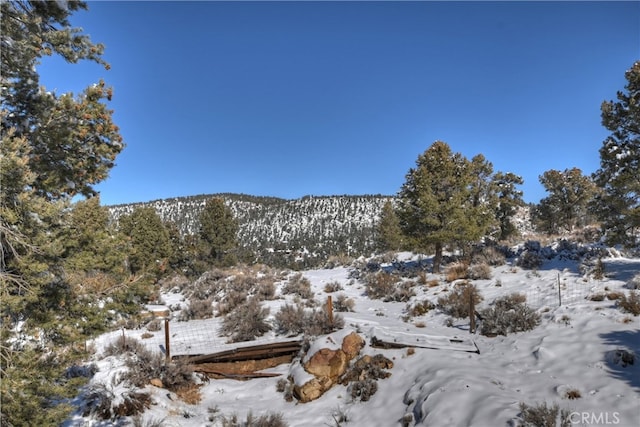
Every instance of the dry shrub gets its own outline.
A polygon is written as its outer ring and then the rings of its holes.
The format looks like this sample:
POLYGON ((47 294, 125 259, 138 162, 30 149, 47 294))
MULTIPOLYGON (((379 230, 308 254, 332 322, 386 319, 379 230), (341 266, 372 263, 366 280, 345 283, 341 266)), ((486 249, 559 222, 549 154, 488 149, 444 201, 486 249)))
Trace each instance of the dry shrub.
POLYGON ((421 316, 434 309, 436 305, 430 301, 426 299, 420 302, 417 302, 413 305, 407 307, 407 311, 410 317, 414 317, 421 316))
POLYGON ((338 294, 333 301, 333 306, 335 311, 340 312, 353 312, 354 310, 355 302, 352 298, 348 298, 345 294, 338 294))
POLYGON ((472 256, 472 264, 487 264, 490 266, 500 266, 506 264, 506 258, 503 252, 493 246, 486 246, 475 252, 472 256))
POLYGON ((405 302, 415 295, 413 287, 417 284, 410 280, 402 280, 399 276, 382 271, 367 274, 365 278, 365 286, 368 297, 372 299, 381 299, 386 302, 394 301, 399 302, 405 302))
POLYGON ((367 401, 377 392, 378 386, 376 381, 369 378, 364 380, 355 382, 350 385, 349 389, 351 397, 354 401, 367 401))
POLYGON ((618 304, 622 310, 636 316, 640 315, 640 292, 636 291, 630 291, 628 296, 623 294, 619 300, 618 299, 618 304))
POLYGON ((640 273, 638 273, 632 278, 627 282, 626 287, 633 290, 637 290, 640 289, 640 273))
POLYGON ((496 299, 492 307, 482 310, 480 314, 482 321, 480 334, 490 336, 527 331, 535 328, 540 322, 540 315, 534 310, 525 304, 526 296, 515 293, 504 297, 496 299))
POLYGON ((287 283, 283 286, 281 290, 283 294, 292 294, 297 295, 304 299, 313 299, 313 293, 311 290, 311 282, 300 273, 297 273, 288 279, 287 283))
POLYGON ((275 315, 275 328, 277 333, 290 336, 295 336, 303 333, 305 329, 307 318, 305 310, 302 306, 285 304, 275 315))
POLYGON ((455 286, 453 290, 446 296, 438 298, 437 307, 450 316, 458 318, 467 318, 469 315, 470 304, 473 299, 473 305, 475 306, 481 302, 483 298, 476 286, 467 282, 465 282, 455 286))
POLYGON ((548 427, 557 427, 555 426, 568 427, 571 425, 570 416, 570 411, 565 409, 560 410, 559 406, 555 404, 552 406, 547 406, 546 402, 539 404, 536 406, 530 406, 521 402, 520 405, 520 417, 523 421, 525 426, 548 427))
POLYGON ((95 417, 104 420, 113 420, 119 417, 131 416, 135 416, 143 412, 151 406, 152 399, 149 393, 136 391, 127 391, 117 398, 113 391, 109 389, 103 384, 98 384, 91 387, 84 397, 83 417, 95 417))
POLYGON ((324 286, 324 292, 329 293, 331 293, 339 291, 344 289, 342 285, 338 282, 337 281, 333 281, 328 283, 324 286))
POLYGON ((468 275, 470 279, 477 280, 486 280, 491 279, 492 275, 492 271, 490 266, 484 262, 480 264, 475 264, 470 266, 468 271, 468 275))
POLYGON ((383 271, 379 271, 374 273, 368 273, 364 278, 367 296, 372 299, 379 299, 384 298, 390 295, 394 292, 396 282, 397 282, 401 279, 397 276, 383 271))
POLYGON ((469 268, 468 264, 461 262, 457 262, 447 266, 445 280, 448 282, 452 282, 456 280, 463 279, 467 279, 469 276, 469 268))
POLYGON ((156 332, 161 330, 162 328, 163 323, 160 319, 154 318, 146 325, 146 329, 151 332, 156 332))
POLYGON ((188 306, 182 309, 179 316, 177 320, 182 321, 196 320, 203 319, 211 318, 213 315, 213 298, 209 296, 209 298, 202 300, 190 298, 188 306))
POLYGON ((581 392, 577 389, 568 389, 570 390, 566 390, 563 397, 570 400, 574 400, 580 398, 581 396, 581 392))
POLYGON ((267 332, 271 330, 271 326, 265 321, 270 311, 268 307, 262 307, 261 302, 254 298, 252 298, 243 304, 238 306, 224 318, 220 332, 222 336, 229 336, 229 342, 251 341, 267 332))
POLYGON ((625 295, 621 292, 611 291, 613 292, 607 292, 606 296, 608 300, 619 300, 623 298, 624 296, 625 295))
POLYGON ((67 274, 67 280, 72 287, 75 294, 86 295, 107 295, 120 288, 117 281, 113 276, 103 272, 98 271, 86 272, 71 272, 67 274))
POLYGON ((543 257, 536 251, 527 250, 518 258, 516 264, 520 267, 524 269, 536 270, 540 268, 544 261, 543 257))
POLYGON ((261 280, 254 289, 254 296, 261 300, 274 300, 276 295, 276 288, 275 283, 271 280, 269 281, 261 280))
POLYGON ((328 334, 344 327, 344 319, 339 315, 333 314, 331 321, 324 305, 321 309, 313 310, 307 322, 305 330, 305 335, 316 336, 328 334))
POLYGON ((229 313, 246 302, 248 297, 246 291, 230 289, 217 305, 217 315, 221 316, 225 315, 229 313))
POLYGON ((603 293, 596 293, 598 294, 593 294, 588 297, 589 300, 591 301, 595 301, 597 302, 602 301, 605 299, 606 295, 603 293))
POLYGON ((425 284, 428 288, 431 288, 436 287, 440 285, 440 281, 437 279, 430 279, 432 280, 428 280, 425 284))
POLYGON ((220 416, 221 427, 288 427, 288 424, 284 420, 284 416, 280 413, 269 413, 261 415, 257 417, 252 414, 252 412, 249 412, 246 417, 245 421, 240 421, 236 413, 229 416, 220 416))

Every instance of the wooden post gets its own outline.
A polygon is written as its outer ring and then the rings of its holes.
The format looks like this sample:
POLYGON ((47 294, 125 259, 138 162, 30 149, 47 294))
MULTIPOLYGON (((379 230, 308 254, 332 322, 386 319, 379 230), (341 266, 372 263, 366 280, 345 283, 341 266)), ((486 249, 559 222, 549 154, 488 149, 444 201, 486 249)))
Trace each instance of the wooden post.
POLYGON ((473 292, 470 292, 469 308, 470 328, 470 333, 475 333, 475 327, 476 329, 475 322, 475 316, 474 297, 473 292))
POLYGON ((327 310, 329 322, 329 324, 333 326, 333 312, 332 297, 330 294, 327 298, 327 310))
POLYGON ((166 360, 169 361, 171 360, 170 351, 170 341, 169 322, 169 318, 165 318, 164 320, 165 338, 165 342, 166 360))
POLYGON ((122 332, 122 351, 124 352, 126 349, 126 343, 125 330, 123 327, 122 332))
POLYGON ((558 288, 559 306, 563 305, 562 304, 561 299, 561 286, 560 277, 560 273, 558 273, 558 288))

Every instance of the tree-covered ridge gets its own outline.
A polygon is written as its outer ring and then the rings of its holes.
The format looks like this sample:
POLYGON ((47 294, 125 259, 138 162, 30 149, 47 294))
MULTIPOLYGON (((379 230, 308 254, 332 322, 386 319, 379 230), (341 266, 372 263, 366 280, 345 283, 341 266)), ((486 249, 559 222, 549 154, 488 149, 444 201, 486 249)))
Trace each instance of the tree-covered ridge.
POLYGON ((342 196, 306 196, 293 200, 238 194, 223 193, 219 194, 182 197, 132 204, 117 205, 108 207, 112 219, 116 224, 122 216, 131 214, 136 207, 144 206, 153 207, 162 221, 174 223, 182 236, 194 235, 198 233, 200 215, 211 198, 218 197, 222 198, 238 222, 238 237, 241 248, 255 254, 260 261, 267 261, 275 253, 305 251, 321 259, 340 253, 355 255, 372 251, 375 246, 375 231, 384 204, 388 201, 393 200, 393 196, 374 195, 342 196))

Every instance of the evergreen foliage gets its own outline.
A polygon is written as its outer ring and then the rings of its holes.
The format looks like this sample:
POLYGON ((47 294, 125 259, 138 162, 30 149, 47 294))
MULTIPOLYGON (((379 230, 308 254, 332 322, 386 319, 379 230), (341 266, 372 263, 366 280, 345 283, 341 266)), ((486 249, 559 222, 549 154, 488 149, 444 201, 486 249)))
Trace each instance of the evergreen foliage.
POLYGON ((147 207, 138 207, 131 214, 120 219, 119 229, 123 237, 128 242, 128 257, 129 267, 132 274, 151 273, 157 274, 162 271, 166 266, 167 260, 171 253, 171 249, 169 232, 162 221, 153 208, 147 207))
POLYGON ((380 219, 377 226, 376 232, 376 249, 382 252, 391 251, 397 251, 403 248, 404 244, 404 238, 398 217, 391 201, 387 201, 383 206, 380 215, 380 219))
POLYGON ((235 264, 236 260, 236 255, 235 251, 238 246, 237 234, 238 230, 238 225, 231 210, 225 204, 224 199, 217 197, 208 200, 199 218, 200 226, 200 237, 202 248, 202 259, 206 262, 218 266, 235 264))
POLYGON ((420 251, 435 246, 434 272, 439 272, 444 244, 457 244, 464 247, 486 235, 495 222, 497 199, 492 180, 493 166, 481 155, 477 155, 470 161, 459 153, 453 153, 448 145, 441 141, 436 141, 431 147, 418 157, 415 168, 411 168, 399 193, 398 214, 404 234, 412 240, 414 246, 420 251))
POLYGON ((515 216, 518 207, 523 206, 524 204, 522 191, 517 190, 516 186, 524 183, 522 177, 510 172, 506 173, 498 172, 494 176, 494 185, 497 192, 498 202, 498 206, 496 212, 496 217, 498 221, 500 229, 498 236, 498 240, 503 240, 514 235, 518 232, 511 219, 515 216))
POLYGON ((590 177, 583 175, 580 169, 576 167, 562 171, 554 170, 545 171, 539 178, 541 183, 549 195, 541 200, 534 212, 535 221, 539 229, 551 234, 556 233, 562 230, 570 232, 576 228, 588 225, 590 218, 588 210, 588 205, 597 192, 597 188, 590 177))
POLYGON ((636 61, 625 74, 627 82, 623 91, 617 92, 617 101, 604 101, 601 106, 602 125, 612 133, 604 142, 600 150, 600 169, 593 174, 594 182, 603 190, 596 199, 594 205, 610 243, 620 243, 632 246, 638 243, 638 231, 640 224, 640 61, 636 61))
POLYGON ((75 195, 94 196, 94 186, 105 178, 124 145, 105 102, 111 99, 112 90, 102 81, 87 87, 79 96, 69 93, 61 95, 48 91, 40 84, 37 66, 43 56, 59 55, 71 64, 85 59, 109 68, 102 58, 103 46, 92 42, 81 30, 70 25, 69 18, 76 11, 87 8, 84 1, 55 2, 14 0, 0 2, 0 16, 2 32, 0 103, 1 134, 0 159, 0 244, 0 294, 2 298, 0 332, 0 364, 2 403, 0 418, 3 425, 58 425, 70 408, 61 402, 74 394, 81 382, 62 378, 64 366, 78 356, 68 348, 75 341, 105 328, 107 318, 70 283, 70 277, 88 277, 93 272, 117 272, 119 262, 113 246, 106 243, 106 228, 98 227, 95 236, 89 236, 91 225, 104 224, 104 216, 91 204, 69 211, 71 199, 75 195), (78 227, 83 220, 91 221, 82 232, 78 227))

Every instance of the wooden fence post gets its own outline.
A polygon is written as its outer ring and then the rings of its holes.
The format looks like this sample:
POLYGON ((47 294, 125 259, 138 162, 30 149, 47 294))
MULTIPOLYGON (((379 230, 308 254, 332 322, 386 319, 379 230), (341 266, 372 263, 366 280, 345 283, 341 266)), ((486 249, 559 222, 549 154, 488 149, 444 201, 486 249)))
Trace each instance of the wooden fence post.
POLYGON ((327 310, 329 322, 330 325, 333 326, 333 310, 332 297, 330 294, 327 298, 327 310))

